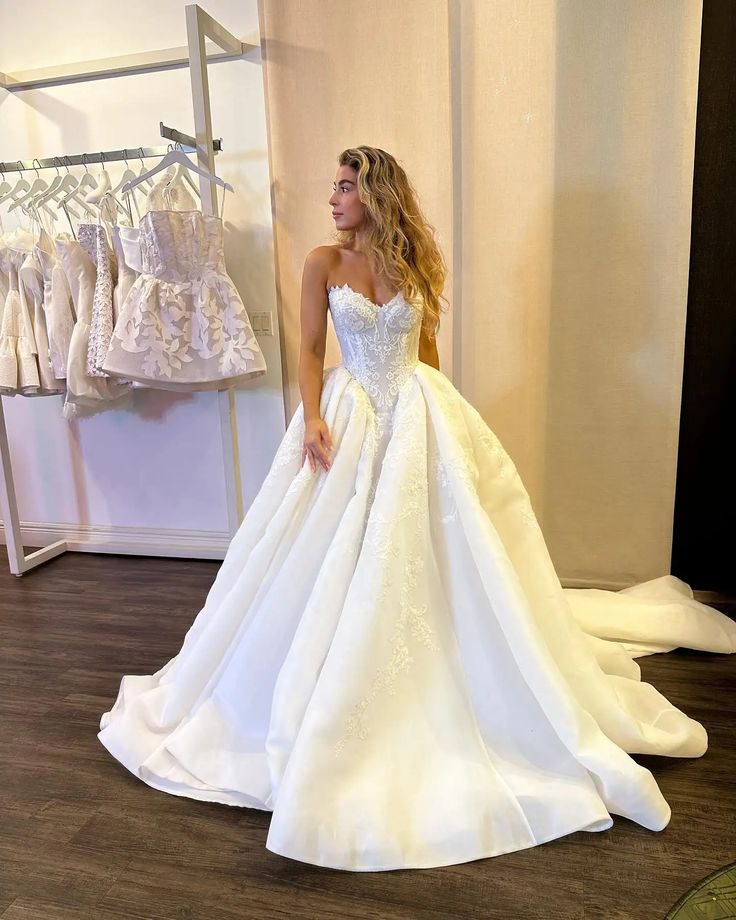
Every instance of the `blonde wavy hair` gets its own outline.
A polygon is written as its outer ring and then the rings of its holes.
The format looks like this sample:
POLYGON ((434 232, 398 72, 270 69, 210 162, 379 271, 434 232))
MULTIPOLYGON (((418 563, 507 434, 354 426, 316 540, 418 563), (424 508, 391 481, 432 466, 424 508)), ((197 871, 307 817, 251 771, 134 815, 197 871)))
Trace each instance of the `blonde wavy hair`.
MULTIPOLYGON (((392 155, 377 147, 363 145, 343 150, 338 157, 339 166, 347 165, 356 170, 358 194, 365 211, 364 225, 361 229, 365 242, 365 252, 374 273, 392 283, 407 301, 424 303, 422 326, 430 338, 435 338, 443 308, 441 302, 449 303, 442 294, 447 274, 447 266, 435 238, 435 228, 427 221, 420 208, 417 195, 404 170, 392 155)), ((335 239, 340 245, 352 244, 355 238, 355 229, 335 231, 335 239)))

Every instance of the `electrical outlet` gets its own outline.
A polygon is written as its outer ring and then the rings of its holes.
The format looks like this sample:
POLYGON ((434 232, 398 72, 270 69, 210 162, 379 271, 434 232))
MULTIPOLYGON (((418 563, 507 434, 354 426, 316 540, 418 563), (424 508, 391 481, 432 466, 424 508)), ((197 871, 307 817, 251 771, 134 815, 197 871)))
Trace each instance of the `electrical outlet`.
POLYGON ((267 335, 273 336, 272 315, 271 311, 255 311, 248 314, 250 319, 254 334, 267 335))

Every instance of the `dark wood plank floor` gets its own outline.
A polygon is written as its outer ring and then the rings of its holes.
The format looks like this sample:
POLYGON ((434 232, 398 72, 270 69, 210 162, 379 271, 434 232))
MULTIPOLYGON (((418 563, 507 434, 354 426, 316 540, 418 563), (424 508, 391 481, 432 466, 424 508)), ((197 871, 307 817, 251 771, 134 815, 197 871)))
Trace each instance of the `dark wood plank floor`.
POLYGON ((355 874, 316 867, 280 857, 264 848, 271 813, 198 802, 156 791, 132 776, 109 755, 96 738, 101 713, 110 708, 123 673, 151 673, 178 652, 185 632, 200 609, 220 563, 67 553, 19 579, 9 574, 4 548, 0 546, 0 626, 2 633, 0 688, 0 915, 3 920, 197 920, 370 918, 374 920, 476 918, 487 920, 657 920, 695 882, 736 858, 736 657, 681 650, 640 659, 643 675, 678 706, 707 726, 711 746, 700 760, 634 756, 652 770, 674 813, 665 831, 655 834, 619 816, 608 832, 575 834, 525 851, 440 869, 355 874))

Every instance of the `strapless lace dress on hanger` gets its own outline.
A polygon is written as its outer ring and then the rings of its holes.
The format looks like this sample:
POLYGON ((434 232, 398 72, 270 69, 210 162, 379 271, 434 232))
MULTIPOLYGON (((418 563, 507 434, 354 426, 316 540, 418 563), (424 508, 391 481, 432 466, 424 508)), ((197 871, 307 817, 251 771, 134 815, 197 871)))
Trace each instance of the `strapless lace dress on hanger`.
POLYGON ((642 679, 636 656, 682 645, 714 652, 736 652, 736 622, 694 599, 688 585, 668 574, 620 592, 562 588, 518 470, 493 432, 443 373, 417 360, 422 310, 399 294, 381 307, 345 285, 329 290, 329 305, 344 360, 324 372, 320 409, 335 443, 330 470, 300 462, 304 431, 303 406, 295 412, 265 480, 235 536, 204 603, 176 655, 152 675, 125 675, 112 708, 101 716, 99 740, 121 764, 150 786, 174 795, 273 812, 265 846, 274 853, 322 866, 359 871, 443 866, 528 848, 576 831, 604 831, 618 814, 656 832, 668 825, 671 810, 651 772, 630 756, 633 752, 694 759, 707 749, 707 730, 642 679))
POLYGON ((197 211, 190 195, 191 209, 185 209, 187 191, 181 187, 181 180, 174 180, 173 188, 165 187, 147 200, 148 209, 141 219, 138 236, 141 272, 128 291, 120 310, 102 368, 105 372, 145 383, 152 387, 175 390, 225 389, 266 373, 266 364, 241 297, 225 269, 222 219, 197 211), (169 207, 158 208, 160 194, 169 207))

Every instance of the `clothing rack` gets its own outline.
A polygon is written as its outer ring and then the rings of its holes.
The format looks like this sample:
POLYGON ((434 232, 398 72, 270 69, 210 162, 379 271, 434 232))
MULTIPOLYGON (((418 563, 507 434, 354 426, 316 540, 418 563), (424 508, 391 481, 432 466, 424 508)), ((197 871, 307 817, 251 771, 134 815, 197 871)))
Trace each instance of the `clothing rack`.
MULTIPOLYGON (((0 173, 19 172, 43 169, 66 167, 77 165, 104 164, 117 161, 124 161, 164 156, 172 148, 168 146, 126 148, 126 149, 75 154, 46 158, 35 158, 30 161, 0 162, 0 173)), ((173 138, 185 153, 197 153, 196 141, 191 137, 166 126, 161 121, 160 126, 162 136, 173 138)), ((222 139, 214 139, 213 144, 215 153, 220 152, 222 148, 222 139)))
MULTIPOLYGON (((186 152, 197 153, 198 166, 214 175, 214 155, 222 146, 221 139, 213 139, 207 61, 238 59, 257 47, 241 42, 196 4, 185 5, 187 46, 103 59, 10 74, 0 73, 0 87, 11 91, 183 67, 189 67, 195 132, 194 138, 159 123, 161 135, 182 146, 186 152), (211 39, 219 49, 212 52, 206 45, 206 38, 211 39)), ((2 402, 0 397, 0 512, 3 518, 10 571, 17 577, 66 551, 78 551, 161 555, 160 550, 140 541, 58 540, 28 555, 24 551, 13 476, 8 438, 2 402)), ((228 388, 217 392, 224 463, 229 536, 233 536, 243 519, 243 504, 234 391, 228 388)), ((134 159, 140 156, 149 157, 164 155, 170 148, 163 146, 71 155, 30 161, 0 164, 2 172, 51 168, 134 159)), ((208 215, 216 214, 216 187, 214 181, 199 176, 199 184, 202 212, 208 215)), ((215 552, 208 546, 186 553, 191 558, 222 558, 222 552, 215 552)))

